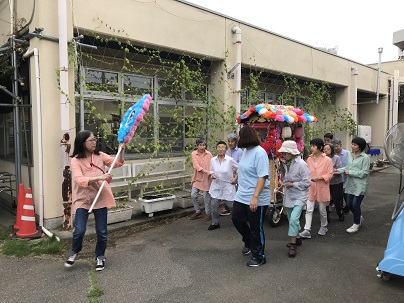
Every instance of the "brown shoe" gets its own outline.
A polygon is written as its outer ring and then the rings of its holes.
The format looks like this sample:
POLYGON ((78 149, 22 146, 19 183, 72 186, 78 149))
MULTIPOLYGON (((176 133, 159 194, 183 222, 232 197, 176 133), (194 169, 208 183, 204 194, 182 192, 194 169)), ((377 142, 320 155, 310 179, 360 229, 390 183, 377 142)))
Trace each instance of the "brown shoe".
POLYGON ((288 254, 289 257, 295 257, 297 253, 297 248, 296 244, 290 243, 288 254))
POLYGON ((194 220, 199 218, 203 215, 202 214, 201 212, 196 212, 190 216, 189 219, 194 220))
POLYGON ((207 222, 212 220, 212 219, 211 215, 207 215, 204 217, 204 221, 207 222))

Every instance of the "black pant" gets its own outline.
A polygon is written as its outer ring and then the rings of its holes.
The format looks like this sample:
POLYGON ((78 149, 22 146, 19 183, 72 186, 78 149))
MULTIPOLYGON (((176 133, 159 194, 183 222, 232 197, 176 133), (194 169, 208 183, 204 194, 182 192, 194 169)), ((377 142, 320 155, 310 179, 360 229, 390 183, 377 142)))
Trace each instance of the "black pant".
POLYGON ((342 214, 343 196, 344 196, 343 183, 337 183, 339 184, 334 184, 330 185, 330 189, 331 199, 332 203, 335 205, 337 214, 340 215, 342 214))
POLYGON ((265 257, 264 251, 265 247, 265 237, 263 228, 263 224, 264 216, 268 206, 258 206, 256 212, 251 212, 248 205, 235 201, 233 207, 232 221, 235 227, 242 236, 242 240, 245 244, 245 246, 251 248, 252 257, 258 261, 262 261, 265 257))

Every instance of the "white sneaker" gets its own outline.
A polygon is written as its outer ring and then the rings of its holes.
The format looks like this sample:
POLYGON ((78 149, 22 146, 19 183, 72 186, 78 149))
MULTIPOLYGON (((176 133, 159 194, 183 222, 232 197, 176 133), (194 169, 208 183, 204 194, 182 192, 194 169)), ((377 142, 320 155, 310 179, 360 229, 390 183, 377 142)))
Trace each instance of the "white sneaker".
POLYGON ((325 227, 324 226, 320 227, 320 228, 318 232, 319 235, 324 236, 325 236, 328 231, 329 230, 325 227))
POLYGON ((350 233, 354 233, 358 232, 358 231, 360 227, 361 226, 357 224, 353 224, 351 227, 346 230, 346 232, 350 233))
POLYGON ((311 237, 310 231, 305 229, 304 231, 299 234, 301 236, 299 237, 310 239, 311 237))
POLYGON ((101 259, 97 258, 96 261, 96 271, 102 271, 104 269, 105 265, 105 259, 101 259))
POLYGON ((74 254, 70 256, 69 255, 65 263, 64 264, 65 267, 68 268, 72 267, 74 264, 76 256, 77 258, 77 253, 74 254))

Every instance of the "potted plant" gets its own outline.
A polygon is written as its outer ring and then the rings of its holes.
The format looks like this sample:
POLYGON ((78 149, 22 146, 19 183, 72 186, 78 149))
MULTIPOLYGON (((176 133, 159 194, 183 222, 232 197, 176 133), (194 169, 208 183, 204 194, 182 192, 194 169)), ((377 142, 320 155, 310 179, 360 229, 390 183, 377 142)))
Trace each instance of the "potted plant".
POLYGON ((125 202, 121 203, 117 203, 117 207, 109 209, 108 211, 107 220, 107 224, 109 224, 126 221, 130 220, 132 216, 132 211, 133 207, 128 205, 127 206, 125 202))
POLYGON ((165 193, 158 193, 154 194, 150 194, 144 195, 138 200, 142 202, 141 203, 142 211, 150 215, 148 216, 152 217, 154 212, 166 210, 171 209, 173 208, 173 204, 176 197, 176 196, 171 194, 165 193))

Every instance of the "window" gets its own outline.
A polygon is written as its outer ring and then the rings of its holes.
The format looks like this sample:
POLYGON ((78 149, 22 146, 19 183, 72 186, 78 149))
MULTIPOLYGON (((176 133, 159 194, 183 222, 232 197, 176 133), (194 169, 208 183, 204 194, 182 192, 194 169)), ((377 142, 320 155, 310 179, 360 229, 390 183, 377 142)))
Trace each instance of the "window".
POLYGON ((147 77, 136 75, 124 74, 123 77, 124 87, 123 85, 124 93, 124 94, 128 95, 132 95, 143 96, 143 95, 148 93, 152 95, 152 79, 151 77, 147 77))
POLYGON ((158 123, 159 145, 159 153, 171 152, 178 153, 182 153, 184 146, 184 129, 183 125, 184 117, 184 110, 183 106, 167 105, 159 105, 158 109, 159 125, 158 123))
POLYGON ((86 83, 85 89, 88 91, 94 91, 108 93, 118 93, 119 89, 118 80, 118 73, 102 71, 90 69, 86 69, 85 83, 86 83))
MULTIPOLYGON (((126 158, 148 158, 152 155, 183 154, 186 147, 194 142, 197 137, 206 137, 207 128, 206 109, 208 86, 202 83, 198 83, 188 92, 181 88, 174 87, 171 81, 163 78, 156 78, 142 75, 86 69, 85 76, 84 97, 85 111, 84 128, 93 132, 98 137, 97 146, 100 150, 110 154, 116 153, 118 149, 117 134, 120 124, 127 109, 143 95, 147 93, 153 94, 153 88, 157 88, 157 93, 152 100, 148 111, 143 118, 126 150, 126 158), (120 97, 116 94, 104 94, 109 91, 111 93, 112 87, 118 93, 120 97)), ((76 109, 77 122, 79 120, 80 110, 78 105, 76 109)), ((77 104, 80 103, 81 98, 77 97, 77 104)), ((80 130, 80 125, 76 126, 80 130)))

